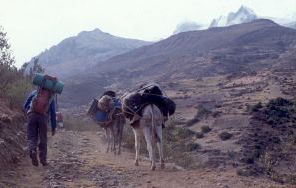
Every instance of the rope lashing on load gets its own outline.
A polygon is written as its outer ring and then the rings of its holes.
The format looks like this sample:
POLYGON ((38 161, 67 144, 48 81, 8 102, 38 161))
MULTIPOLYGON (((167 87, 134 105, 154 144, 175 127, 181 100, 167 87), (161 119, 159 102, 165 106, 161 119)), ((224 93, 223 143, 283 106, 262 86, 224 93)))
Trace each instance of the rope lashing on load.
MULTIPOLYGON (((123 110, 124 113, 129 114, 134 116, 135 115, 139 115, 138 113, 144 106, 149 105, 148 103, 141 105, 141 106, 138 111, 135 111, 128 106, 123 103, 122 102, 122 106, 126 107, 127 109, 131 111, 132 112, 130 112, 123 110)), ((165 96, 163 95, 154 94, 150 93, 145 93, 145 95, 157 96, 161 97, 165 97, 169 98, 164 91, 165 96)), ((154 85, 149 85, 145 87, 137 90, 137 92, 138 92, 147 88, 151 86, 152 86, 154 85)), ((121 101, 123 101, 123 98, 127 96, 130 93, 125 93, 124 95, 120 97, 121 101)), ((167 118, 170 119, 171 116, 168 112, 167 114, 167 118)), ((173 114, 172 116, 174 116, 173 114)))
POLYGON ((128 106, 123 103, 121 104, 124 106, 132 112, 133 113, 128 112, 123 110, 123 112, 131 115, 138 115, 138 112, 145 106, 150 104, 145 104, 141 105, 141 106, 138 111, 135 111, 128 106))

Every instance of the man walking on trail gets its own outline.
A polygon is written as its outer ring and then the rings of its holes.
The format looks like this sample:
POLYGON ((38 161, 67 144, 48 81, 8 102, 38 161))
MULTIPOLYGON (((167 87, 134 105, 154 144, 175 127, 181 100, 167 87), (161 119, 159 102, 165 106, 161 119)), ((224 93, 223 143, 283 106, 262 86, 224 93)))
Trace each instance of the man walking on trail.
POLYGON ((24 110, 27 114, 28 118, 27 133, 27 137, 30 157, 34 166, 38 166, 37 151, 37 145, 39 139, 39 146, 38 144, 39 152, 39 157, 40 163, 44 166, 48 166, 47 159, 47 129, 48 119, 50 116, 52 131, 52 137, 55 133, 56 127, 56 113, 54 97, 55 94, 52 91, 46 90, 42 88, 38 88, 38 90, 34 90, 29 96, 26 101, 24 105, 24 110))

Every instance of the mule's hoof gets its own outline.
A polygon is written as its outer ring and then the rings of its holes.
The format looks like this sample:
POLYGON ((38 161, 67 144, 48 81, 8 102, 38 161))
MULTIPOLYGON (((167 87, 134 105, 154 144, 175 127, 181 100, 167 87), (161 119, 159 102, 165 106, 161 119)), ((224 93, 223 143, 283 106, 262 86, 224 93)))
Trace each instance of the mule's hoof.
POLYGON ((139 163, 137 159, 135 162, 135 166, 139 166, 139 163))

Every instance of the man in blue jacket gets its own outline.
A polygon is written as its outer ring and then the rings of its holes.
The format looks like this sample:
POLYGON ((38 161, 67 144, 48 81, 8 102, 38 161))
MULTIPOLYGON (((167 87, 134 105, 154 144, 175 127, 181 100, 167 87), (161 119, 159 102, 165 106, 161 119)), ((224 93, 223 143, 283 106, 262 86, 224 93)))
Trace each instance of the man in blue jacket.
POLYGON ((38 137, 39 139, 39 146, 38 144, 39 152, 39 158, 40 162, 43 166, 47 166, 48 164, 46 159, 47 157, 47 129, 48 119, 50 115, 50 117, 52 130, 52 137, 55 133, 56 125, 56 112, 54 98, 52 101, 48 101, 50 104, 48 110, 46 114, 41 114, 34 111, 33 106, 33 101, 34 99, 37 95, 37 90, 34 90, 29 96, 26 101, 23 107, 23 109, 27 114, 28 118, 27 133, 28 146, 30 155, 30 157, 34 166, 38 166, 37 151, 38 137))

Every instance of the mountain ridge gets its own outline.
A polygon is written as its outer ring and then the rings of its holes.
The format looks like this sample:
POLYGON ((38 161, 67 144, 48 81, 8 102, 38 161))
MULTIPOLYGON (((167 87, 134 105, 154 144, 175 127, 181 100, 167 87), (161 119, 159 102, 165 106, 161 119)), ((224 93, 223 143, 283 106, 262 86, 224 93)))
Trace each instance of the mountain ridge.
POLYGON ((33 65, 34 59, 38 57, 38 63, 45 68, 47 73, 51 74, 52 73, 56 75, 61 78, 65 78, 78 73, 85 70, 85 68, 94 66, 97 62, 105 60, 113 56, 121 54, 133 49, 152 43, 144 41, 114 36, 108 33, 106 33, 97 28, 91 31, 81 31, 78 35, 67 38, 36 56, 31 59, 28 63, 27 72, 33 65), (61 71, 66 69, 68 71, 61 71))
POLYGON ((127 88, 138 83, 150 81, 163 82, 186 79, 192 79, 202 77, 230 74, 234 74, 242 72, 254 72, 268 68, 288 49, 296 37, 296 31, 292 29, 280 26, 272 21, 263 19, 259 19, 252 22, 234 25, 226 27, 216 27, 205 30, 193 31, 179 33, 159 42, 146 46, 141 47, 99 63, 93 68, 85 73, 77 76, 76 78, 72 77, 70 83, 71 91, 65 91, 65 96, 73 94, 71 103, 78 100, 82 104, 90 100, 89 96, 95 96, 106 88, 112 88, 118 90, 127 88), (81 96, 86 96, 82 100, 81 96))

